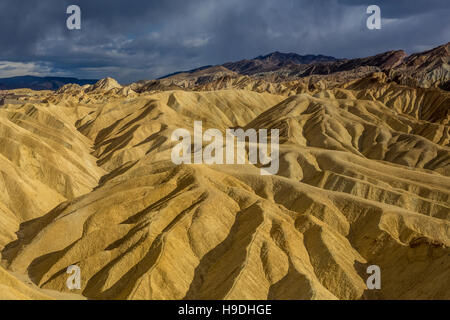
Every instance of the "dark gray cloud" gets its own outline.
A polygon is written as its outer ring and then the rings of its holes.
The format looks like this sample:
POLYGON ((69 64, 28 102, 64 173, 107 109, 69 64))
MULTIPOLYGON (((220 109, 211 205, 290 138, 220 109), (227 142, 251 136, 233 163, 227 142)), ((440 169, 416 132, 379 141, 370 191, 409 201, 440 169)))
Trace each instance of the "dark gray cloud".
POLYGON ((350 58, 370 55, 394 49, 403 49, 410 53, 425 50, 450 41, 450 0, 423 0, 419 1, 395 0, 376 1, 322 0, 158 0, 139 1, 135 0, 80 0, 76 1, 58 0, 39 1, 31 0, 1 0, 0 5, 0 64, 5 67, 0 70, 0 75, 15 66, 19 73, 66 75, 88 78, 99 78, 110 75, 125 83, 141 79, 149 79, 175 71, 193 68, 201 65, 222 63, 276 51, 321 54, 350 58), (71 4, 80 5, 82 13, 82 30, 69 31, 66 27, 66 7, 71 4), (367 30, 366 25, 366 7, 374 3, 381 7, 383 22, 381 30, 367 30))

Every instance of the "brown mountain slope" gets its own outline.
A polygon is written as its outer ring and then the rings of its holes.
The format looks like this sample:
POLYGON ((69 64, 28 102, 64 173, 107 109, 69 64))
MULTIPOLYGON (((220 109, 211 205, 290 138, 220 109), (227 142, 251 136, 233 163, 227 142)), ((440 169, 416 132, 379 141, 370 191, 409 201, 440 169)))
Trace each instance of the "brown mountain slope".
POLYGON ((446 44, 425 52, 414 54, 405 59, 402 64, 395 69, 394 74, 400 82, 404 84, 428 88, 441 86, 443 88, 448 90, 448 84, 450 80, 450 42, 446 44))

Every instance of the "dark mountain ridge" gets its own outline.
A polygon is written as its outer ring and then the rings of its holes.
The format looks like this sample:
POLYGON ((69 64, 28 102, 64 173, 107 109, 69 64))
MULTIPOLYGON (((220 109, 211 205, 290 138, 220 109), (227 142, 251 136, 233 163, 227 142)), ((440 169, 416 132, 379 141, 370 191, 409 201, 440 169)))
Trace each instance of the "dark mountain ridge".
POLYGON ((34 90, 56 90, 65 85, 70 83, 73 84, 78 84, 82 86, 88 84, 94 84, 99 80, 87 79, 79 79, 71 77, 48 77, 26 76, 18 76, 16 77, 4 78, 0 78, 0 90, 9 90, 27 88, 34 90))

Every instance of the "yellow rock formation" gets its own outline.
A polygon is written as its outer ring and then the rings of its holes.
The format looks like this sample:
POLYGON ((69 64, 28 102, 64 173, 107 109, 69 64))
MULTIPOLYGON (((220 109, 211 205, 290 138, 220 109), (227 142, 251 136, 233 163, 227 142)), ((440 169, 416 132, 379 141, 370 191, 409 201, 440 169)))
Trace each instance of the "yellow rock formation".
POLYGON ((78 294, 72 297, 95 299, 450 299, 450 139, 449 124, 450 94, 440 89, 415 89, 388 82, 383 74, 375 74, 370 77, 327 88, 292 84, 250 83, 248 78, 200 88, 196 91, 147 91, 138 93, 109 79, 91 87, 67 86, 55 93, 48 92, 38 97, 41 103, 1 106, 0 111, 0 244, 3 262, 0 271, 0 298, 13 299, 70 298, 61 294, 78 294), (204 129, 216 128, 224 132, 228 128, 280 129, 280 169, 277 175, 261 177, 259 168, 252 165, 174 165, 170 157, 172 148, 171 133, 178 128, 192 129, 194 121, 202 121, 204 129), (371 265, 381 266, 383 288, 371 292, 366 286, 366 268, 371 265), (81 268, 82 290, 70 291, 66 286, 66 270, 72 264, 81 268))

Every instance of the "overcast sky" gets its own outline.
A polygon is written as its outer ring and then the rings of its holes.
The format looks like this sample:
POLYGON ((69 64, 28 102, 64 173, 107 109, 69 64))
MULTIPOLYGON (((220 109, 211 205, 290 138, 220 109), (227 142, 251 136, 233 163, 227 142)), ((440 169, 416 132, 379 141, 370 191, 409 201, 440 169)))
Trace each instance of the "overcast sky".
POLYGON ((124 84, 141 79, 150 79, 173 72, 211 64, 220 64, 269 53, 274 51, 329 55, 341 58, 350 58, 367 56, 394 49, 403 49, 408 53, 423 51, 450 41, 450 0, 387 0, 381 1, 339 0, 131 0, 0 0, 0 77, 5 77, 28 74, 46 76, 73 76, 81 78, 100 78, 112 76, 124 84), (368 30, 366 26, 366 9, 372 3, 381 7, 382 30, 368 30), (66 26, 66 9, 71 3, 81 7, 81 30, 68 30, 66 26))

